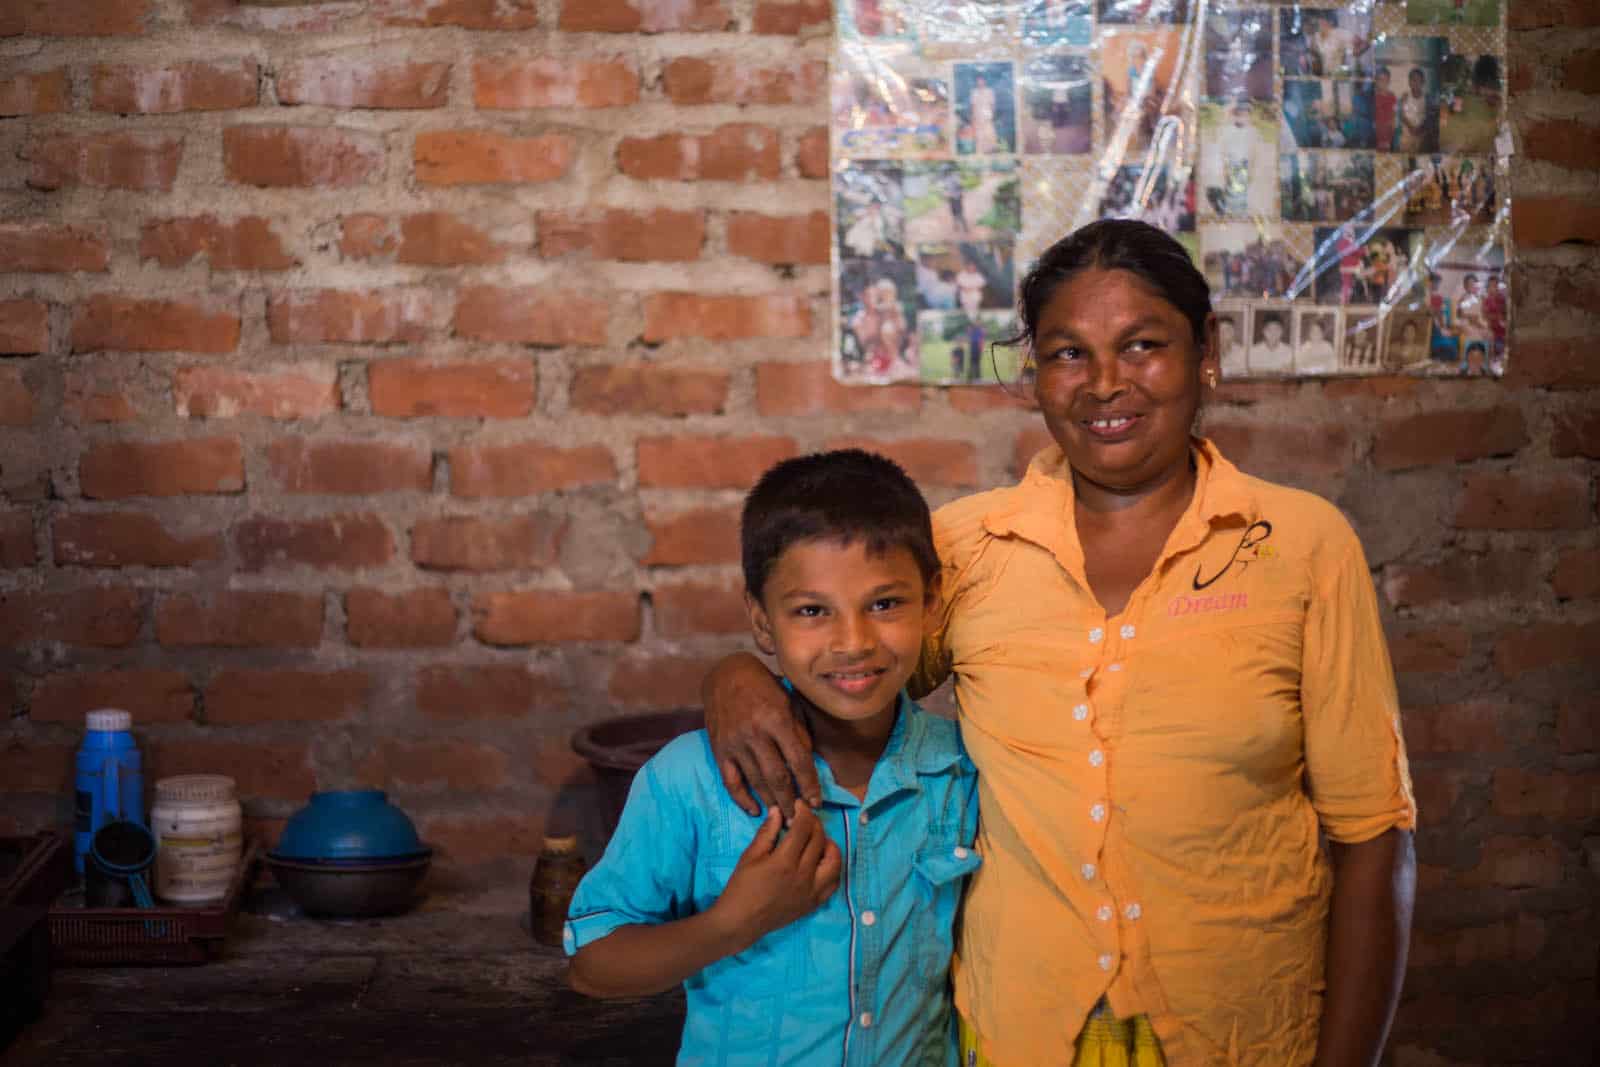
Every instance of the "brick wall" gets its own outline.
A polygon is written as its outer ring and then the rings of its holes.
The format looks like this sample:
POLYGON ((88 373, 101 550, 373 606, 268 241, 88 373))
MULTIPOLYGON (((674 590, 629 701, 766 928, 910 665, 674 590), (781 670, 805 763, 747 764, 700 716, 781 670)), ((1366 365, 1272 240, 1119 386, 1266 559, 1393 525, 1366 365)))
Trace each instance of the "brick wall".
MULTIPOLYGON (((552 810, 587 811, 590 784, 566 746, 574 726, 618 710, 691 704, 707 662, 742 641, 734 530, 740 491, 772 459, 837 442, 868 442, 906 463, 935 502, 1009 480, 1044 438, 1033 415, 992 391, 840 388, 827 377, 826 3, 821 0, 354 0, 305 6, 242 6, 235 0, 13 0, 0 10, 0 569, 0 830, 60 821, 84 709, 113 702, 133 710, 152 776, 213 769, 239 778, 250 816, 267 833, 315 787, 386 786, 440 847, 444 881, 507 884, 522 876, 552 810)), ((1367 546, 1389 620, 1423 815, 1418 928, 1394 1060, 1411 1065, 1568 1061, 1594 1020, 1600 806, 1595 659, 1600 650, 1600 539, 1596 536, 1600 298, 1600 8, 1583 0, 1513 0, 1511 72, 1519 137, 1514 362, 1504 383, 1391 380, 1228 386, 1206 419, 1211 433, 1248 470, 1325 493, 1354 516, 1367 546)))

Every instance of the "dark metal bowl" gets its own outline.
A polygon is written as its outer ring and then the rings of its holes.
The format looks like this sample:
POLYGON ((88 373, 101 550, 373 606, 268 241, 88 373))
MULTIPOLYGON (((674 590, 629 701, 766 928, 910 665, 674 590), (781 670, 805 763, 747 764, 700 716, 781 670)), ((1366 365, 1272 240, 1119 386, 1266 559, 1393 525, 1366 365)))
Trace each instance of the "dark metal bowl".
POLYGON ((360 866, 345 864, 332 865, 267 856, 267 862, 277 881, 307 915, 333 917, 371 917, 396 914, 410 909, 419 899, 418 889, 431 862, 431 852, 420 857, 388 861, 376 860, 360 866))

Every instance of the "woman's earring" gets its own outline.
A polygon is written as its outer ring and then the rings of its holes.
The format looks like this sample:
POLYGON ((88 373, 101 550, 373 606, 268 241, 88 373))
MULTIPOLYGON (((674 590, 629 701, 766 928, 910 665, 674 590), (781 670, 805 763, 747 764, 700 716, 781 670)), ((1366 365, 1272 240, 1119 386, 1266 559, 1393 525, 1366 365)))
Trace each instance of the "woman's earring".
POLYGON ((1210 371, 1208 377, 1208 385, 1215 390, 1218 384, 1218 374, 1214 371, 1210 371))

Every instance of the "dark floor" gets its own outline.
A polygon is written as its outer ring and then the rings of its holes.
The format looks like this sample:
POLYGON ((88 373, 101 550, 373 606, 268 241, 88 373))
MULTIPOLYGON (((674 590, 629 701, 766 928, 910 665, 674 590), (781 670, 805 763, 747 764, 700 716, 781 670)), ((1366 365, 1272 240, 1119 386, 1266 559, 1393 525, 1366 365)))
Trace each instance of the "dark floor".
POLYGON ((4 1067, 117 1067, 147 1064, 246 1067, 512 1065, 535 1067, 563 1064, 666 1065, 675 1059, 683 1001, 678 993, 646 1000, 602 1003, 578 996, 564 986, 560 952, 534 944, 507 901, 443 901, 401 918, 342 923, 241 914, 234 919, 224 959, 194 968, 57 968, 44 1017, 27 1028, 0 1057, 4 1067))

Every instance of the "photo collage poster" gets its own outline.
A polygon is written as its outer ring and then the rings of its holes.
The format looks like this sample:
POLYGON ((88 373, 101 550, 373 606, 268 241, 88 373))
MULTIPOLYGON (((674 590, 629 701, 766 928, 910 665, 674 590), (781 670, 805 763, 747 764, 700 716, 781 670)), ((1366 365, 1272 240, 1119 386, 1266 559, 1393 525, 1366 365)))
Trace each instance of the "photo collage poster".
POLYGON ((1225 379, 1312 378, 1354 375, 1500 376, 1507 360, 1511 140, 1506 116, 1504 0, 1331 0, 1299 3, 1232 0, 837 0, 831 86, 835 375, 845 383, 1014 384, 1032 372, 1021 346, 995 345, 1015 337, 1015 287, 1039 254, 1058 239, 1098 217, 1140 217, 1177 237, 1211 284, 1225 379))

